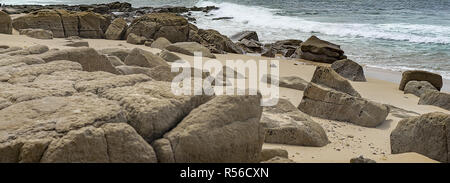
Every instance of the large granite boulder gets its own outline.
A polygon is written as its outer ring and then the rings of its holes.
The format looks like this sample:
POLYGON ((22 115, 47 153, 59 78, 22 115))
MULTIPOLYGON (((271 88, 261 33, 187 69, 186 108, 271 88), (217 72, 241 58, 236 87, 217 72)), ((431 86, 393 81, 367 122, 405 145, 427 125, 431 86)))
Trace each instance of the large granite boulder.
POLYGON ((420 96, 419 105, 431 105, 443 108, 450 111, 450 94, 448 93, 436 91, 427 91, 427 92, 420 96))
POLYGON ((12 34, 12 21, 10 16, 6 13, 2 11, 0 11, 0 33, 3 34, 12 34))
POLYGON ((123 39, 128 26, 126 21, 122 18, 117 18, 112 21, 105 33, 105 37, 106 39, 115 40, 121 40, 123 39))
POLYGON ((150 13, 152 14, 147 14, 135 19, 131 24, 126 32, 126 36, 131 33, 133 33, 139 36, 143 36, 149 39, 155 40, 160 37, 164 37, 173 43, 178 42, 182 42, 186 41, 189 35, 189 31, 188 22, 185 18, 181 16, 177 16, 176 14, 168 13, 150 13))
POLYGON ((432 159, 442 162, 449 162, 450 156, 449 152, 450 134, 450 115, 444 113, 436 112, 422 115, 417 117, 413 117, 400 121, 397 126, 392 132, 390 136, 391 150, 393 154, 409 152, 415 152, 426 156, 432 159))
POLYGON ((171 44, 173 44, 170 41, 163 37, 159 37, 161 38, 157 38, 153 43, 152 41, 151 47, 153 48, 157 48, 162 50, 164 49, 171 44))
POLYGON ((61 25, 62 23, 64 33, 64 37, 79 36, 79 18, 77 13, 76 12, 72 12, 60 9, 56 9, 58 10, 54 10, 60 15, 61 19, 61 25))
POLYGON ((152 81, 140 83, 135 85, 110 89, 100 94, 101 96, 111 100, 119 101, 121 105, 126 110, 125 113, 128 119, 128 123, 135 128, 140 135, 149 142, 162 137, 165 133, 173 128, 186 116, 195 108, 209 100, 212 97, 201 95, 176 95, 172 93, 170 82, 152 81))
POLYGON ((77 36, 89 38, 104 38, 104 33, 109 25, 110 24, 110 20, 104 16, 96 13, 90 12, 72 12, 60 9, 56 10, 42 9, 14 19, 12 23, 13 27, 17 30, 26 29, 41 29, 48 30, 52 32, 54 37, 59 38, 74 36, 77 36))
POLYGON ((156 153, 165 157, 173 157, 172 159, 166 158, 164 159, 177 163, 204 163, 213 162, 218 163, 233 162, 237 163, 244 162, 258 162, 264 139, 264 134, 259 122, 261 116, 262 108, 260 104, 261 95, 223 96, 217 96, 206 103, 193 110, 174 128, 169 132, 165 134, 163 139, 159 139, 158 147, 154 144, 156 153))
POLYGON ((124 62, 127 65, 133 66, 148 67, 150 68, 158 66, 168 66, 168 63, 166 62, 160 57, 148 51, 143 50, 139 48, 134 48, 126 58, 124 62))
POLYGON ((296 51, 297 56, 302 59, 319 62, 326 63, 332 63, 338 60, 345 59, 346 59, 346 55, 345 57, 344 52, 340 47, 341 46, 322 40, 315 36, 312 36, 305 41, 306 42, 301 43, 301 46, 296 51))
POLYGON ((319 124, 315 122, 307 115, 298 110, 292 103, 285 99, 279 99, 278 104, 274 106, 264 107, 263 113, 261 119, 261 126, 266 130, 265 139, 265 143, 272 143, 293 145, 308 146, 320 147, 324 146, 329 143, 327 136, 323 128, 319 124))
POLYGON ((388 106, 357 97, 329 88, 311 82, 304 91, 303 98, 298 107, 304 113, 314 116, 332 120, 343 121, 366 127, 376 127, 384 122, 389 112, 388 106))
POLYGON ((108 59, 107 56, 99 54, 95 49, 91 48, 83 47, 75 48, 62 50, 50 51, 40 55, 40 56, 44 61, 49 62, 57 60, 68 60, 80 63, 82 66, 84 71, 102 71, 109 72, 114 74, 118 74, 117 70, 113 66, 108 59))
POLYGON ((339 60, 334 62, 331 66, 331 68, 343 77, 352 81, 361 81, 365 82, 366 80, 364 73, 363 67, 361 66, 357 63, 351 60, 347 59, 342 59, 344 60, 339 60))
POLYGON ((197 33, 201 38, 202 40, 200 43, 204 45, 204 46, 213 47, 209 49, 216 50, 218 50, 223 52, 232 53, 243 54, 243 53, 242 49, 241 49, 227 37, 226 36, 219 33, 218 31, 210 29, 207 30, 199 29, 197 33))
POLYGON ((413 80, 415 81, 409 81, 406 85, 404 89, 404 93, 407 94, 409 93, 412 94, 416 95, 417 97, 421 97, 421 95, 429 91, 438 91, 432 84, 427 81, 417 81, 413 80))
POLYGON ((64 28, 62 24, 62 22, 61 17, 57 11, 53 10, 40 10, 28 14, 26 15, 15 18, 12 23, 13 27, 17 30, 26 29, 41 29, 48 30, 52 32, 53 32, 53 36, 57 38, 61 38, 65 37, 64 28))
POLYGON ((440 91, 443 85, 442 75, 437 74, 426 71, 414 70, 412 71, 406 71, 402 73, 402 78, 399 87, 399 89, 403 91, 405 87, 408 82, 413 80, 418 81, 427 81, 433 85, 436 89, 440 91))
POLYGON ((70 97, 50 97, 19 103, 0 110, 1 125, 0 132, 0 162, 4 162, 14 163, 21 162, 25 163, 48 162, 78 162, 82 163, 97 162, 145 162, 149 163, 153 162, 157 162, 155 154, 152 147, 148 144, 137 134, 135 130, 125 123, 120 123, 126 121, 121 108, 117 102, 107 100, 94 97, 78 96, 70 97))
POLYGON ((315 71, 311 80, 312 83, 314 83, 328 87, 338 91, 343 92, 352 96, 359 97, 361 97, 359 93, 353 88, 349 81, 344 78, 334 71, 332 68, 323 66, 317 66, 316 70, 315 71))
POLYGON ((195 52, 197 52, 201 53, 203 57, 216 58, 214 54, 211 53, 209 49, 196 42, 178 42, 180 43, 175 43, 170 45, 166 47, 166 50, 174 52, 181 53, 187 55, 194 56, 195 52))
POLYGON ((104 33, 109 25, 110 24, 110 20, 99 14, 98 14, 91 12, 79 12, 81 13, 77 13, 79 21, 79 35, 80 37, 89 38, 94 38, 92 39, 99 38, 105 38, 104 33))

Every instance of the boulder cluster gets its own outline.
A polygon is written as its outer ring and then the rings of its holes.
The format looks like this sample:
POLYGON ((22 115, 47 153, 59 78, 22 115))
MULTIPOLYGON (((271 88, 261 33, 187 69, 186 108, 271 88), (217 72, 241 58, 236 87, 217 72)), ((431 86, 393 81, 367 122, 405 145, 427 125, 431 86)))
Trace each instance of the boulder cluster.
POLYGON ((73 36, 78 36, 86 38, 103 38, 106 36, 104 34, 111 22, 110 17, 95 13, 91 12, 72 12, 60 9, 56 10, 41 10, 30 13, 26 15, 15 18, 12 22, 13 27, 17 30, 28 29, 42 29, 51 31, 53 33, 53 37, 57 38, 61 38, 73 36))
POLYGON ((433 73, 426 71, 416 70, 412 70, 403 72, 402 77, 400 84, 399 89, 404 91, 405 94, 409 93, 415 95, 420 98, 418 105, 432 105, 443 108, 443 109, 450 110, 450 93, 440 92, 443 85, 443 81, 442 77, 438 74, 433 73))
POLYGON ((0 162, 259 162, 265 132, 260 122, 263 109, 260 105, 261 95, 210 96, 206 95, 174 95, 171 90, 171 72, 167 62, 150 52, 136 48, 132 50, 118 49, 97 50, 86 47, 61 50, 50 49, 42 44, 24 49, 16 47, 1 46, 2 56, 0 60, 0 142, 0 162))
POLYGON ((387 105, 381 104, 362 98, 361 96, 346 79, 342 77, 329 67, 318 66, 311 81, 307 86, 304 92, 303 98, 298 107, 304 113, 314 116, 332 120, 343 121, 366 127, 376 127, 383 123, 389 113, 389 108, 387 105))

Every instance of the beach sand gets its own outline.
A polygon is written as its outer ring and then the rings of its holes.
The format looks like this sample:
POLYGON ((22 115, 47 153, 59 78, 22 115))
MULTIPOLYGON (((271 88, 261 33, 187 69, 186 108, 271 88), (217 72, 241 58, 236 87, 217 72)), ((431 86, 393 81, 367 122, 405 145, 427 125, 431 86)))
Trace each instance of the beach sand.
MULTIPOLYGON (((264 148, 281 148, 289 151, 289 158, 300 163, 323 163, 328 162, 335 163, 348 163, 350 159, 362 155, 365 157, 373 159, 378 162, 421 162, 425 163, 436 162, 424 156, 414 153, 409 153, 393 155, 390 152, 390 134, 402 117, 428 113, 438 111, 446 113, 450 113, 449 111, 433 106, 417 105, 419 98, 410 94, 403 94, 403 91, 398 90, 399 77, 401 79, 401 73, 365 67, 367 82, 350 82, 353 86, 364 98, 384 104, 389 104, 403 109, 407 111, 394 112, 389 115, 384 123, 376 128, 370 128, 362 127, 348 123, 317 118, 313 117, 315 121, 322 125, 326 132, 331 143, 323 147, 308 147, 273 144, 264 144, 264 148)), ((311 80, 315 67, 313 63, 302 60, 287 60, 279 58, 268 58, 246 55, 227 54, 223 55, 216 55, 219 61, 223 62, 228 59, 255 60, 279 60, 280 76, 297 76, 309 81, 311 80)), ((50 48, 66 49, 71 47, 62 46, 68 41, 62 38, 57 38, 50 40, 45 40, 35 39, 19 35, 10 35, 0 34, 0 45, 4 45, 26 47, 38 44, 46 45, 50 48)), ((82 39, 88 41, 91 48, 99 49, 108 48, 126 48, 130 49, 136 47, 156 53, 161 50, 147 47, 143 45, 135 45, 129 44, 124 41, 119 41, 99 39, 82 39)), ((280 88, 280 96, 289 100, 296 106, 300 103, 303 93, 302 91, 284 88, 280 88)), ((176 54, 189 62, 193 62, 193 57, 180 54, 176 54)), ((449 81, 444 81, 444 89, 449 92, 449 81)))

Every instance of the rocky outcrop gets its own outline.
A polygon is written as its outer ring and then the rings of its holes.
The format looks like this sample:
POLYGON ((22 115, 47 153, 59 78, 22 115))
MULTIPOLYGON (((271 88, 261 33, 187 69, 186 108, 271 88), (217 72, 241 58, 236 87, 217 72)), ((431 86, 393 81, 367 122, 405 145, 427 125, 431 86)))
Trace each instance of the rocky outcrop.
POLYGON ((82 97, 75 96, 71 97, 48 97, 36 100, 33 100, 13 105, 0 111, 1 120, 0 153, 0 162, 21 162, 25 163, 40 162, 146 162, 156 162, 156 157, 152 147, 145 142, 136 132, 135 130, 125 123, 117 123, 125 121, 120 106, 115 102, 94 97, 82 97))
POLYGON ((344 60, 339 60, 334 62, 331 66, 332 69, 340 75, 345 78, 352 81, 360 81, 365 82, 366 80, 364 73, 363 67, 361 66, 357 63, 351 60, 347 59, 342 59, 344 60))
POLYGON ((436 112, 422 115, 418 117, 413 117, 400 121, 397 126, 392 132, 390 136, 391 148, 392 153, 395 154, 407 152, 415 152, 426 156, 432 159, 442 162, 449 162, 450 156, 448 146, 450 142, 450 132, 449 128, 450 122, 450 115, 442 113, 436 112))
POLYGON ((109 25, 110 24, 110 20, 99 14, 91 12, 73 12, 62 10, 51 10, 45 9, 43 10, 39 10, 17 18, 13 20, 12 25, 16 30, 27 29, 41 29, 48 30, 52 32, 54 37, 59 38, 74 36, 77 36, 89 38, 104 38, 104 33, 109 25))
MULTIPOLYGON (((263 49, 263 44, 259 42, 254 40, 243 39, 236 44, 241 47, 245 52, 246 53, 261 53, 263 49)), ((267 56, 265 55, 264 55, 262 56, 267 56)))
POLYGON ((53 33, 50 31, 42 29, 23 29, 19 30, 20 35, 25 35, 32 38, 41 39, 53 39, 53 33))
POLYGON ((442 75, 437 74, 426 71, 415 70, 413 71, 406 71, 402 73, 402 78, 399 87, 399 89, 403 91, 406 85, 409 81, 427 81, 433 85, 436 89, 440 91, 443 85, 442 75))
POLYGON ((89 38, 94 38, 92 39, 99 38, 104 38, 104 32, 105 34, 107 28, 111 22, 110 21, 110 20, 99 14, 94 13, 90 12, 79 12, 77 14, 79 21, 79 35, 80 37, 89 38))
POLYGON ((409 81, 406 85, 404 89, 404 93, 407 94, 409 93, 412 94, 416 95, 417 97, 421 97, 421 95, 426 93, 429 91, 437 91, 437 89, 431 84, 427 81, 409 81))
POLYGON ((376 127, 384 122, 389 112, 389 108, 385 105, 374 102, 358 97, 353 96, 330 88, 315 84, 311 82, 304 91, 303 98, 298 107, 304 113, 314 116, 332 120, 343 121, 366 127, 376 127))
POLYGON ((450 111, 450 94, 448 93, 441 92, 437 91, 427 91, 422 95, 420 96, 419 105, 431 105, 443 108, 450 111))
POLYGON ((323 66, 317 66, 317 67, 315 71, 311 80, 312 83, 314 83, 328 87, 338 91, 343 92, 352 96, 357 97, 361 97, 359 93, 353 88, 349 81, 344 78, 334 71, 332 68, 323 66))
POLYGON ((91 48, 82 47, 80 48, 75 48, 62 50, 50 51, 45 53, 39 56, 45 61, 49 62, 57 60, 68 60, 80 63, 82 66, 84 71, 102 71, 109 72, 114 74, 118 74, 117 70, 111 64, 106 56, 98 53, 95 49, 91 48))
POLYGON ((207 47, 214 53, 220 53, 222 52, 242 54, 243 52, 240 48, 227 37, 226 36, 219 33, 218 31, 210 29, 206 30, 200 29, 196 32, 192 32, 193 36, 197 35, 201 39, 199 40, 190 40, 198 42, 206 47, 207 47))
POLYGON ((201 53, 203 57, 216 58, 214 54, 211 53, 209 49, 205 47, 198 43, 194 42, 181 42, 179 43, 175 43, 170 45, 166 47, 166 50, 183 54, 187 55, 194 56, 195 52, 197 52, 201 53))
POLYGON ((278 104, 274 106, 264 107, 263 113, 261 119, 261 124, 264 128, 266 132, 265 137, 265 143, 272 143, 294 145, 320 147, 324 146, 329 143, 327 136, 323 128, 319 124, 315 122, 308 116, 300 111, 292 104, 288 100, 284 99, 279 99, 278 104))
POLYGON ((259 39, 257 33, 254 31, 244 31, 237 33, 229 38, 233 39, 231 40, 242 41, 243 39, 259 41, 259 39))
POLYGON ((53 10, 40 10, 17 18, 13 20, 12 24, 13 26, 16 30, 27 29, 41 29, 48 30, 52 32, 54 37, 59 38, 65 37, 64 30, 61 18, 58 12, 53 10))
POLYGON ((0 11, 0 33, 3 34, 12 34, 12 21, 10 16, 6 13, 2 11, 0 11))
POLYGON ((346 55, 345 57, 344 52, 340 47, 341 46, 322 40, 315 36, 311 36, 311 37, 301 44, 300 48, 296 50, 297 57, 307 60, 325 63, 332 63, 338 60, 345 59, 346 59, 346 55))
POLYGON ((135 66, 146 67, 150 68, 158 66, 168 66, 168 63, 158 56, 148 51, 143 50, 139 48, 134 48, 126 58, 124 62, 126 65, 135 66))
POLYGON ((124 39, 124 36, 128 26, 126 20, 122 18, 115 18, 108 27, 105 33, 105 37, 106 39, 115 40, 120 40, 124 39))
MULTIPOLYGON (((165 74, 171 74, 169 65, 158 65, 153 67, 117 66, 119 75, 102 71, 83 71, 85 62, 97 62, 100 58, 96 58, 99 54, 90 48, 78 48, 63 50, 52 50, 40 55, 21 55, 0 57, 0 120, 0 162, 100 162, 131 163, 176 162, 258 162, 264 138, 264 132, 259 122, 262 110, 260 105, 261 95, 246 96, 175 95, 172 90, 172 82, 156 81, 169 78, 165 74), (74 61, 57 60, 61 58, 74 61), (196 145, 191 149, 191 142, 196 145), (154 147, 159 150, 154 152, 154 147)), ((107 53, 116 53, 124 50, 108 50, 107 53)), ((0 46, 2 49, 10 46, 0 46)))
POLYGON ((147 14, 135 19, 130 26, 126 32, 126 37, 131 33, 151 39, 155 40, 160 37, 164 37, 173 43, 178 42, 182 42, 187 41, 189 34, 188 21, 183 17, 170 13, 150 13, 152 14, 147 14))
POLYGON ((155 146, 156 154, 174 158, 167 158, 177 163, 189 162, 193 163, 224 162, 258 162, 264 139, 264 134, 259 122, 261 116, 262 108, 260 104, 261 95, 227 96, 217 96, 206 103, 193 110, 173 129, 164 135, 164 138, 159 140, 161 146, 155 146))

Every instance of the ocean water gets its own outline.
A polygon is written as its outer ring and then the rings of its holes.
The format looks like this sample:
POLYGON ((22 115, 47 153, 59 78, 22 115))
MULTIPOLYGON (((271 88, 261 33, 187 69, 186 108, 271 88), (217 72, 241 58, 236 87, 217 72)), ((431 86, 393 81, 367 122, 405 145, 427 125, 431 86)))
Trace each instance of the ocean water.
MULTIPOLYGON (((450 79, 450 0, 262 0, 256 1, 250 0, 128 0, 134 7, 171 5, 180 6, 204 6, 215 5, 221 9, 209 12, 207 17, 203 12, 193 13, 197 20, 197 25, 201 28, 213 28, 228 36, 244 30, 256 30, 262 42, 271 42, 284 39, 297 39, 306 40, 309 36, 314 35, 340 45, 349 58, 361 64, 373 67, 388 69, 396 71, 414 69, 419 69, 439 73, 446 79, 450 79), (212 19, 219 17, 234 17, 233 19, 213 21, 212 19)), ((87 4, 111 2, 118 0, 0 0, 4 4, 87 4)))

